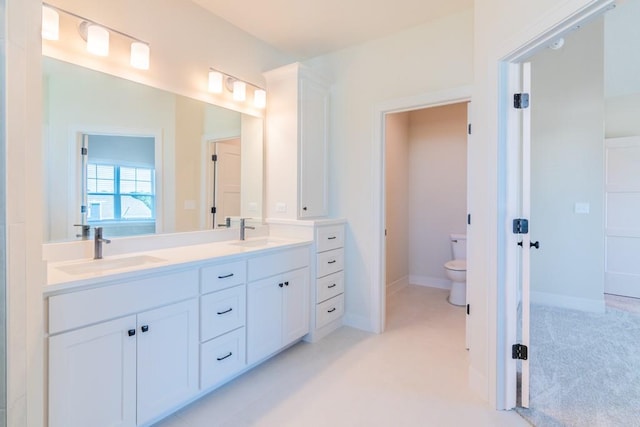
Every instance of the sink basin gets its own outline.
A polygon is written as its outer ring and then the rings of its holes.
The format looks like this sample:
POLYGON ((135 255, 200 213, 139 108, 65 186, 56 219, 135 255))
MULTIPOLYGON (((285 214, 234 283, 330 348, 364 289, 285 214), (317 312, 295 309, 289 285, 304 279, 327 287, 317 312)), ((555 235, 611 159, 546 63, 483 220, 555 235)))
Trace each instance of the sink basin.
POLYGON ((254 239, 250 239, 242 241, 231 243, 232 245, 250 248, 268 247, 282 244, 284 242, 281 240, 270 238, 256 238, 254 239))
POLYGON ((84 261, 66 265, 58 266, 58 269, 68 274, 79 275, 102 272, 106 272, 110 270, 114 270, 157 263, 165 261, 164 259, 146 255, 139 255, 120 258, 111 258, 95 260, 84 261))

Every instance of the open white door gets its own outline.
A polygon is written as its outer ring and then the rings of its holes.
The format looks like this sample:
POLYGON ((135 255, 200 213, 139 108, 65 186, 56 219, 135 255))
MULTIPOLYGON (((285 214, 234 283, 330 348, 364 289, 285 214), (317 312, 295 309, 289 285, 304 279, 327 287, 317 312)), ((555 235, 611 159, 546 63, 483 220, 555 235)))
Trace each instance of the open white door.
POLYGON ((528 353, 530 346, 530 249, 533 245, 530 239, 529 220, 530 216, 531 178, 531 163, 530 159, 531 143, 531 120, 529 95, 531 91, 531 71, 530 63, 521 63, 520 67, 521 79, 520 101, 516 100, 518 95, 514 94, 514 108, 519 116, 520 126, 520 146, 519 213, 513 224, 513 231, 518 241, 517 245, 519 272, 518 276, 519 288, 518 308, 519 318, 517 335, 519 341, 513 346, 512 356, 518 363, 517 369, 519 376, 519 395, 517 399, 518 406, 529 407, 529 393, 530 377, 528 353))
POLYGON ((209 163, 207 174, 207 205, 213 207, 207 223, 208 228, 224 227, 226 217, 240 217, 240 201, 241 175, 240 138, 210 141, 208 157, 213 160, 209 163))

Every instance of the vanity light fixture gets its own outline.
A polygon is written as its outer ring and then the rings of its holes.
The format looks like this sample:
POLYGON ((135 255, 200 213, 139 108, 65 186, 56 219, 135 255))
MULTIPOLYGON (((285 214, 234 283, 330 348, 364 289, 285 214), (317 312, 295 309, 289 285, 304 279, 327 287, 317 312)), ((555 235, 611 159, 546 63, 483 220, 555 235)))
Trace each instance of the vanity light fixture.
POLYGON ((244 101, 246 98, 246 83, 242 81, 236 79, 233 83, 233 99, 237 101, 244 101))
POLYGON ((95 24, 89 23, 87 26, 87 34, 86 47, 88 52, 98 56, 108 56, 109 50, 109 31, 101 26, 95 24))
POLYGON ((210 69, 208 77, 208 88, 209 92, 216 93, 222 93, 223 89, 223 77, 224 79, 223 73, 214 69, 210 69))
POLYGON ((253 103, 256 108, 265 108, 266 104, 266 91, 263 89, 251 83, 244 81, 233 76, 220 71, 214 68, 210 68, 208 74, 208 92, 221 94, 225 88, 231 93, 234 101, 243 102, 247 100, 247 86, 253 87, 253 103))
POLYGON ((265 90, 256 88, 254 91, 254 107, 262 109, 266 107, 266 92, 265 90))
POLYGON ((76 19, 78 23, 78 31, 80 35, 87 43, 87 51, 95 55, 102 56, 109 56, 109 41, 111 35, 121 36, 130 40, 130 63, 132 67, 145 70, 149 68, 150 47, 148 43, 122 32, 95 22, 71 12, 43 2, 42 13, 42 38, 48 40, 59 40, 59 14, 62 13, 76 19))
POLYGON ((149 45, 143 42, 137 41, 131 42, 131 47, 130 64, 135 68, 139 69, 148 70, 149 68, 149 60, 150 52, 149 45))
POLYGON ((43 5, 42 10, 42 38, 49 40, 59 40, 59 16, 58 12, 54 9, 48 6, 43 5))

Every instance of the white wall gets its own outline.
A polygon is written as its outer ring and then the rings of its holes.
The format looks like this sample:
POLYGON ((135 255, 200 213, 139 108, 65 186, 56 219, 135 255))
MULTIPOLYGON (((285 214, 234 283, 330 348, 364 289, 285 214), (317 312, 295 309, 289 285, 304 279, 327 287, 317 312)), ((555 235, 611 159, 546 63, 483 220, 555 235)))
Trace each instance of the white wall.
POLYGON ((372 167, 383 167, 371 163, 375 156, 373 143, 374 125, 373 108, 382 101, 467 85, 472 82, 472 38, 473 32, 472 11, 468 10, 385 38, 316 58, 308 62, 334 83, 332 87, 329 190, 330 216, 348 218, 345 263, 350 267, 346 270, 346 320, 348 324, 372 330, 376 328, 371 319, 373 293, 372 274, 379 266, 373 265, 375 242, 383 231, 373 229, 373 193, 380 194, 379 183, 372 182, 372 167))
POLYGON ((409 112, 401 113, 387 114, 385 121, 385 159, 386 235, 386 277, 387 295, 409 283, 409 178, 409 112))
POLYGON ((532 88, 531 117, 531 206, 530 233, 532 241, 540 240, 540 250, 531 249, 531 302, 592 311, 604 311, 604 177, 603 145, 604 131, 604 63, 603 20, 599 19, 566 37, 564 48, 557 50, 545 49, 531 59, 532 88), (576 202, 589 204, 589 214, 576 214, 574 210, 576 202))
POLYGON ((449 234, 454 233, 466 234, 467 140, 467 103, 449 105, 410 112, 409 135, 410 157, 409 200, 409 238, 411 283, 434 286, 448 286, 449 282, 446 278, 443 265, 452 258, 449 234))

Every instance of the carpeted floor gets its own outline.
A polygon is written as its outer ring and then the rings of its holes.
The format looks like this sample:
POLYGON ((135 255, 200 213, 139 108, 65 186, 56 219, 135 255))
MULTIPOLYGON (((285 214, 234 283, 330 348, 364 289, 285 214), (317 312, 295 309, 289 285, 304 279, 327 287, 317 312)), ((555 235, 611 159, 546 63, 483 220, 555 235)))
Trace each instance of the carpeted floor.
POLYGON ((626 304, 624 300, 613 301, 607 298, 607 309, 605 314, 588 313, 535 305, 531 306, 531 344, 530 348, 531 392, 530 409, 518 409, 519 414, 537 427, 558 426, 583 427, 640 426, 640 314, 637 303, 626 304))

